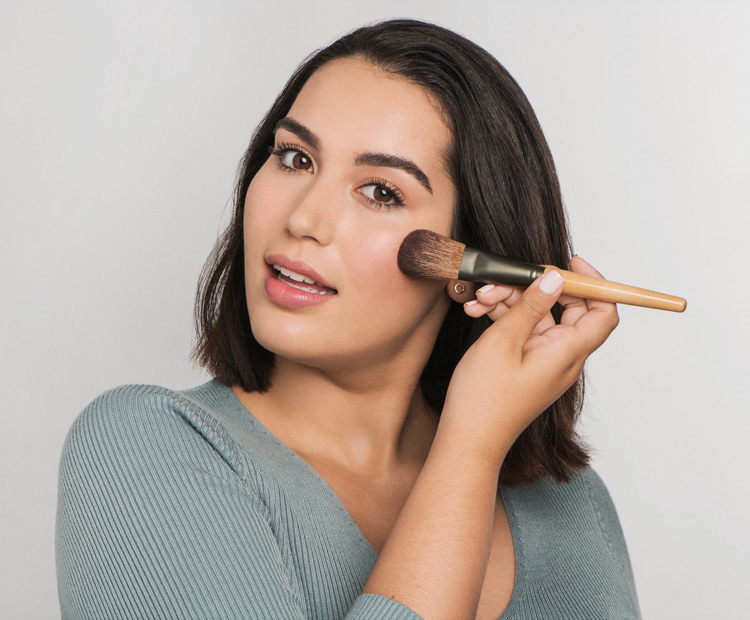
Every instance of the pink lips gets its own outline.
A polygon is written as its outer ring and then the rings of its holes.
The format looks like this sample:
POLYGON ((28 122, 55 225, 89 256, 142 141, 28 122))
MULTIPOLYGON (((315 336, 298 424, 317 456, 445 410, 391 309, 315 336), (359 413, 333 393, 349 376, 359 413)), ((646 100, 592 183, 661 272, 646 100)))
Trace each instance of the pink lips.
POLYGON ((322 304, 334 297, 337 292, 324 279, 305 263, 291 260, 280 254, 266 256, 268 267, 264 284, 266 293, 272 302, 286 308, 300 308, 322 304), (274 264, 314 281, 314 285, 304 282, 298 282, 289 277, 280 274, 273 266, 274 264))

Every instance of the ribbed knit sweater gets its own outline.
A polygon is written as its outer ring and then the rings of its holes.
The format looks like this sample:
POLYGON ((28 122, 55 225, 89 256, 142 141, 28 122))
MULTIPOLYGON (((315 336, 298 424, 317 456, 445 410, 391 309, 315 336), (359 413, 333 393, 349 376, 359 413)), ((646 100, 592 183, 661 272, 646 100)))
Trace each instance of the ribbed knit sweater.
MULTIPOLYGON (((348 620, 418 620, 418 614, 388 597, 360 593, 378 556, 330 487, 307 463, 267 430, 225 386, 213 380, 196 388, 179 392, 153 386, 122 386, 97 397, 77 418, 66 439, 61 460, 56 542, 59 597, 63 618, 201 619, 348 620)), ((629 558, 615 508, 600 478, 589 468, 566 485, 550 481, 499 489, 510 523, 515 551, 516 569, 514 592, 501 620, 591 620, 640 618, 629 558)))

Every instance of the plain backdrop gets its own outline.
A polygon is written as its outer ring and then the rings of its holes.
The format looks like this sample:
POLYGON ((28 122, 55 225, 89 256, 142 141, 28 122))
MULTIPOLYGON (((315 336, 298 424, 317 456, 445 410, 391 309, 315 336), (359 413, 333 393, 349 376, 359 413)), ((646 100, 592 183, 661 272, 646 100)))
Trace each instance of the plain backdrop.
POLYGON ((227 217, 237 164, 255 126, 295 66, 310 52, 360 24, 388 17, 419 17, 453 28, 492 52, 521 84, 536 110, 556 161, 577 251, 612 279, 684 296, 690 301, 685 315, 622 307, 620 327, 588 365, 589 393, 581 428, 595 449, 594 464, 612 492, 627 538, 645 619, 746 618, 750 519, 747 392, 750 379, 747 256, 749 227, 750 135, 750 4, 715 1, 335 2, 5 2, 0 3, 0 379, 2 418, 0 441, 0 618, 59 618, 55 577, 54 532, 58 462, 65 434, 78 412, 101 391, 123 383, 153 383, 181 389, 206 381, 206 375, 189 364, 194 289, 200 269, 227 217))

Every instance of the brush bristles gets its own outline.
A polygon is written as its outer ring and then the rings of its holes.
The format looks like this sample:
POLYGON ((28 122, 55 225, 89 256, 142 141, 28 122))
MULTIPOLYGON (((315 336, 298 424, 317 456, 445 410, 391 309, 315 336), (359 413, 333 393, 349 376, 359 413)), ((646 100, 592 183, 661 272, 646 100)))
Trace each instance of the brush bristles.
POLYGON ((464 244, 427 230, 416 230, 407 235, 401 245, 398 255, 398 266, 408 276, 421 279, 437 279, 448 280, 457 278, 465 246, 464 244))

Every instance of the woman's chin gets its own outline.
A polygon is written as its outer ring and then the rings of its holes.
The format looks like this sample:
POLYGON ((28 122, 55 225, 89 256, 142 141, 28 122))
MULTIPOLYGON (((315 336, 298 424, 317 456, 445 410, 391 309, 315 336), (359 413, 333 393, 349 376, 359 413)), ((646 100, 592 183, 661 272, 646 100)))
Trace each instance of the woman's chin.
MULTIPOLYGON (((279 358, 307 366, 320 366, 325 364, 326 358, 330 358, 332 355, 330 338, 322 334, 311 334, 297 330, 285 329, 277 323, 267 329, 263 326, 259 327, 253 325, 252 332, 259 344, 276 356, 278 365, 279 358)), ((333 357, 340 357, 340 354, 334 354, 333 357)))

